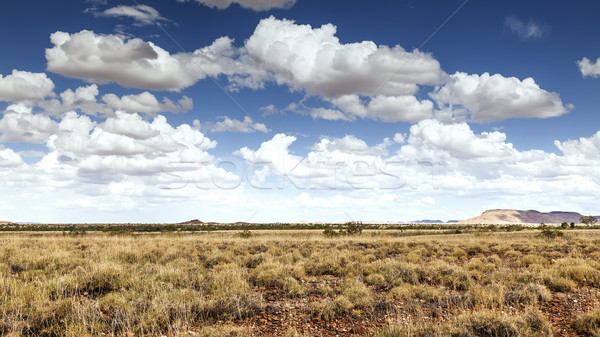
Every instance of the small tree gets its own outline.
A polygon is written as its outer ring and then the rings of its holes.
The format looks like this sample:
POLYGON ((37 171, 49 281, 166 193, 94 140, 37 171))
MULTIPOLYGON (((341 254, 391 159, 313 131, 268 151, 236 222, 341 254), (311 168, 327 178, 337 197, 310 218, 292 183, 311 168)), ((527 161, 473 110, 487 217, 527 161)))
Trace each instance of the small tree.
POLYGON ((354 235, 358 234, 358 235, 362 234, 362 233, 364 226, 362 223, 363 222, 352 221, 346 223, 347 229, 346 228, 347 235, 354 235))
POLYGON ((565 229, 569 228, 569 224, 566 222, 562 222, 561 224, 561 228, 564 229, 565 229))
POLYGON ((598 219, 593 216, 583 216, 580 218, 580 222, 585 224, 589 226, 590 226, 596 223, 598 219))

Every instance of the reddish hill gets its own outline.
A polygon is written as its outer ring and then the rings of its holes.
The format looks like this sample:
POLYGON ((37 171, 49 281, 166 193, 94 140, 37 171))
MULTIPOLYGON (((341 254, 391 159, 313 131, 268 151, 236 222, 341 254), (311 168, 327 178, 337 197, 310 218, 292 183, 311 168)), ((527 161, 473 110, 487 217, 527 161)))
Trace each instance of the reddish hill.
POLYGON ((532 223, 536 224, 543 223, 548 223, 548 224, 565 222, 569 223, 573 222, 578 223, 582 215, 576 212, 568 212, 556 211, 545 213, 534 210, 495 209, 491 210, 488 210, 476 217, 460 221, 459 223, 478 224, 522 224, 532 223))

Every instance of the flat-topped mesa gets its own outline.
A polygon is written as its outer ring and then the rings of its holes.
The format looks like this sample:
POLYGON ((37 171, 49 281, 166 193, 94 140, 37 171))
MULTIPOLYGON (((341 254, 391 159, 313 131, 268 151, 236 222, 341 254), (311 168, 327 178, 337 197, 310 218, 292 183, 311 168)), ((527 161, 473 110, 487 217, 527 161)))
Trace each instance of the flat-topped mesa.
POLYGON ((484 212, 479 216, 461 221, 458 223, 479 224, 533 224, 546 223, 550 224, 566 222, 569 223, 573 222, 578 224, 582 215, 576 212, 554 211, 546 213, 535 210, 496 209, 492 209, 484 212))

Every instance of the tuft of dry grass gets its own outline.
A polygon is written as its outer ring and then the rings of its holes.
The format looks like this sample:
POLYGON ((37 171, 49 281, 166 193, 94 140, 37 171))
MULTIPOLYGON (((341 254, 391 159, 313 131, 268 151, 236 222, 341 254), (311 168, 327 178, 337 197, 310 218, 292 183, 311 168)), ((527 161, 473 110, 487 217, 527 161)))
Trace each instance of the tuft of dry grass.
POLYGON ((376 332, 371 335, 373 337, 443 337, 447 336, 464 337, 479 336, 484 337, 499 337, 532 336, 538 337, 553 336, 552 327, 545 317, 539 311, 531 310, 520 316, 508 316, 498 312, 492 311, 482 311, 465 314, 459 316, 450 321, 437 325, 433 324, 421 325, 395 326, 386 328, 376 332))
POLYGON ((577 318, 571 322, 571 326, 580 334, 592 336, 596 337, 600 336, 600 310, 596 309, 586 313, 577 318))

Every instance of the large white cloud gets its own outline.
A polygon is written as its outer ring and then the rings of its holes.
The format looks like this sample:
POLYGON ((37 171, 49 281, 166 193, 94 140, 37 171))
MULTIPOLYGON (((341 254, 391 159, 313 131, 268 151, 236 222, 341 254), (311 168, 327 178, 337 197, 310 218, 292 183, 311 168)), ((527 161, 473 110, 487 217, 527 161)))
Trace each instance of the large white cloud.
POLYGON ((415 190, 417 195, 455 198, 459 196, 467 198, 510 196, 520 200, 546 192, 567 197, 591 198, 600 191, 600 172, 597 168, 600 163, 600 133, 588 138, 555 143, 564 155, 557 155, 539 150, 520 151, 507 141, 506 134, 497 131, 476 133, 465 123, 445 124, 435 120, 424 120, 412 126, 408 137, 394 137, 394 142, 386 138, 382 143, 371 146, 359 138, 349 135, 342 138, 323 138, 304 156, 295 154, 291 148, 297 138, 283 134, 278 134, 255 150, 244 147, 237 153, 255 167, 252 182, 259 187, 276 186, 280 189, 281 181, 290 182, 289 186, 301 189, 384 190, 391 189, 400 194, 406 193, 406 189, 415 190), (400 146, 393 152, 393 146, 400 146))
POLYGON ((54 85, 53 81, 47 77, 46 73, 35 73, 24 71, 13 70, 12 74, 4 76, 0 73, 0 101, 10 101, 8 102, 31 100, 39 100, 52 94, 53 93, 54 85))
MULTIPOLYGON (((175 208, 182 204, 191 207, 196 202, 211 204, 210 198, 225 200, 230 197, 215 194, 220 188, 239 185, 240 176, 218 166, 218 160, 208 152, 217 144, 186 123, 174 128, 162 115, 146 122, 140 115, 117 111, 114 115, 100 121, 94 121, 87 116, 69 112, 63 115, 57 128, 47 141, 48 152, 38 163, 26 164, 13 149, 6 149, 0 145, 0 176, 3 181, 0 192, 12 196, 10 203, 0 202, 0 210, 15 205, 37 211, 35 215, 19 212, 17 208, 9 216, 11 220, 26 219, 23 221, 80 221, 89 216, 115 221, 120 221, 112 214, 123 216, 124 212, 139 219, 150 219, 143 213, 168 204, 175 208), (209 197, 206 188, 213 188, 209 197)), ((192 207, 198 211, 199 203, 192 207)))
MULTIPOLYGON (((54 134, 48 137, 46 145, 50 151, 38 162, 28 166, 19 165, 18 157, 11 153, 7 153, 4 165, 10 164, 19 168, 19 172, 14 172, 7 181, 22 185, 24 190, 36 191, 41 194, 50 193, 62 193, 69 190, 81 196, 82 200, 102 199, 106 196, 113 195, 118 201, 120 195, 126 195, 125 200, 132 205, 143 206, 139 204, 141 198, 155 198, 162 201, 183 198, 193 198, 192 195, 179 196, 173 191, 188 185, 197 186, 196 190, 224 186, 237 186, 241 178, 235 173, 218 166, 218 160, 207 151, 216 148, 216 142, 209 139, 186 123, 176 127, 171 126, 163 116, 159 116, 150 121, 143 120, 140 115, 117 111, 114 116, 107 118, 102 122, 93 121, 87 116, 71 112, 65 114, 59 124, 54 134)), ((105 200, 100 203, 106 205, 111 201, 105 200)))
POLYGON ((66 114, 58 125, 58 132, 48 139, 48 147, 53 150, 58 150, 72 158, 86 157, 91 155, 108 156, 120 156, 143 155, 154 157, 159 156, 164 156, 170 153, 191 150, 200 155, 198 160, 204 159, 207 154, 201 151, 215 147, 216 143, 205 137, 201 132, 194 130, 187 123, 175 128, 168 124, 164 116, 157 116, 151 123, 143 120, 136 114, 129 114, 117 111, 114 117, 107 118, 104 123, 98 125, 88 117, 71 112, 66 114))
POLYGON ((576 62, 584 78, 589 76, 595 78, 600 77, 600 58, 597 59, 596 62, 590 61, 588 58, 584 57, 584 58, 576 62))
POLYGON ((381 188, 384 184, 388 184, 389 188, 402 182, 394 176, 384 172, 387 168, 383 156, 387 154, 387 149, 392 143, 389 139, 385 139, 381 144, 370 146, 362 140, 352 135, 347 135, 342 138, 324 138, 312 147, 311 151, 305 156, 295 155, 289 147, 296 141, 296 137, 284 134, 277 134, 272 139, 262 143, 258 149, 254 150, 247 147, 242 148, 236 153, 243 158, 255 169, 251 177, 251 183, 260 188, 274 184, 281 188, 288 180, 295 187, 301 189, 324 189, 381 188), (278 177, 279 181, 269 181, 273 177, 278 177))
POLYGON ((224 9, 235 3, 245 8, 248 8, 257 11, 264 11, 272 9, 286 9, 291 7, 295 4, 296 0, 176 0, 180 2, 185 2, 194 1, 198 3, 206 6, 220 9, 224 9))
POLYGON ((228 38, 219 38, 211 45, 197 50, 192 53, 182 53, 172 54, 150 42, 135 38, 130 40, 114 35, 100 35, 90 31, 84 30, 78 33, 71 34, 59 31, 51 34, 51 41, 54 46, 46 50, 47 67, 49 71, 69 77, 77 78, 96 83, 104 83, 115 82, 124 86, 144 89, 177 91, 190 86, 207 76, 216 76, 222 73, 232 73, 235 68, 235 61, 231 58, 236 51, 232 47, 232 40, 228 38))
POLYGON ((462 106, 470 116, 471 120, 478 122, 485 122, 502 120, 512 118, 544 118, 560 116, 568 112, 574 107, 570 105, 563 105, 559 94, 541 89, 531 77, 523 80, 513 77, 505 77, 499 74, 492 75, 485 73, 481 75, 457 72, 448 78, 448 83, 438 88, 430 95, 441 108, 459 108, 455 112, 460 115, 462 106))
POLYGON ((44 143, 50 134, 54 132, 57 127, 57 123, 47 116, 39 113, 32 113, 32 108, 21 104, 12 104, 3 112, 3 116, 0 120, 0 142, 15 142, 38 143, 44 143))
POLYGON ((409 52, 400 47, 379 46, 370 40, 357 43, 341 44, 336 34, 336 27, 330 23, 315 29, 309 25, 299 25, 291 20, 280 20, 271 16, 260 21, 251 37, 245 42, 245 50, 252 59, 269 71, 277 83, 287 85, 296 90, 305 90, 310 94, 316 94, 328 97, 357 94, 370 96, 379 93, 385 95, 401 95, 414 94, 418 89, 418 85, 439 83, 442 73, 439 62, 433 58, 431 54, 421 52, 417 50, 409 52))
POLYGON ((431 117, 433 105, 428 99, 419 101, 414 95, 422 85, 432 85, 441 83, 443 73, 437 60, 430 54, 416 50, 409 52, 398 46, 390 47, 383 45, 379 46, 371 41, 343 44, 336 35, 337 28, 330 23, 315 29, 309 25, 300 25, 290 20, 280 20, 271 16, 261 21, 245 44, 243 60, 256 70, 253 74, 229 77, 231 81, 243 86, 246 79, 253 78, 249 82, 254 86, 262 81, 273 81, 280 85, 286 85, 292 90, 322 97, 331 107, 308 107, 301 104, 292 105, 289 110, 319 118, 331 120, 354 120, 358 118, 366 118, 389 122, 413 122, 431 117))

